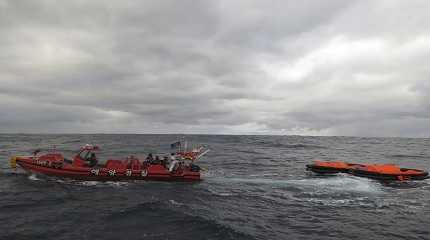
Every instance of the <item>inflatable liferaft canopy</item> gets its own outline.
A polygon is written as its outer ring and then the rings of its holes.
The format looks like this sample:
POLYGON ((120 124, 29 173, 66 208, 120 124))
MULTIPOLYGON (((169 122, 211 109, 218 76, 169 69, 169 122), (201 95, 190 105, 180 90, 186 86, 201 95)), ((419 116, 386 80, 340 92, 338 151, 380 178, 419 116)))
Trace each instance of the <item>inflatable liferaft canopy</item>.
POLYGON ((422 170, 416 169, 401 168, 394 164, 360 164, 350 163, 342 161, 323 161, 317 160, 312 164, 306 165, 306 170, 314 172, 320 174, 326 174, 347 173, 351 174, 355 176, 364 177, 381 180, 396 180, 400 181, 411 180, 423 180, 429 178, 428 172, 422 170))
POLYGON ((314 172, 320 174, 329 174, 344 173, 348 173, 353 167, 360 166, 360 164, 348 163, 349 162, 339 161, 323 161, 317 160, 310 164, 306 165, 306 170, 314 172))
POLYGON ((355 167, 349 172, 353 175, 362 177, 366 177, 374 179, 383 180, 397 180, 401 181, 408 180, 423 180, 428 178, 428 172, 421 170, 415 169, 401 168, 394 164, 371 164, 367 165, 355 167))

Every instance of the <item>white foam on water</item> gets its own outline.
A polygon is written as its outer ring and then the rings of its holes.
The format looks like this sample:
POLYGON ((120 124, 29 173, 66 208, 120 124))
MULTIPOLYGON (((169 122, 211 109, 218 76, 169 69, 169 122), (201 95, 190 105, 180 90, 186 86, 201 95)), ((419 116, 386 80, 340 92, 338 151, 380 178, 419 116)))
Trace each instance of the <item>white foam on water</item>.
POLYGON ((385 203, 380 201, 381 197, 384 198, 382 195, 387 193, 379 182, 370 179, 357 177, 346 175, 340 175, 331 177, 305 179, 297 180, 293 180, 290 182, 302 190, 302 193, 296 194, 293 198, 298 201, 304 201, 315 204, 319 204, 329 206, 350 206, 354 205, 358 206, 382 208, 386 207, 385 203))
POLYGON ((364 198, 356 198, 334 199, 330 199, 314 198, 311 198, 307 199, 296 199, 301 202, 305 201, 314 204, 329 206, 337 206, 335 207, 344 206, 354 206, 352 205, 363 207, 368 207, 380 209, 386 207, 386 204, 380 202, 380 201, 376 200, 372 200, 364 198))
MULTIPOLYGON (((379 182, 365 178, 361 178, 348 175, 338 175, 338 176, 319 178, 293 179, 288 179, 282 180, 278 179, 258 178, 214 178, 209 180, 215 183, 222 183, 222 185, 231 184, 252 184, 251 188, 238 186, 243 194, 251 194, 255 191, 259 192, 264 191, 267 195, 282 201, 288 199, 302 203, 306 203, 313 204, 331 206, 358 206, 382 208, 386 207, 386 203, 378 202, 378 199, 383 198, 382 194, 386 194, 382 186, 379 182)), ((217 196, 223 196, 224 191, 226 196, 232 195, 228 191, 215 189, 208 187, 208 191, 217 196)))
POLYGON ((220 176, 224 176, 225 174, 226 173, 222 170, 205 170, 207 171, 202 171, 201 173, 203 178, 215 178, 220 176))
POLYGON ((42 180, 38 178, 36 174, 33 173, 29 175, 28 178, 29 180, 34 181, 38 181, 42 180))
POLYGON ((297 180, 291 180, 290 183, 301 186, 305 188, 315 188, 316 190, 339 191, 353 192, 364 193, 381 193, 382 191, 381 185, 377 182, 369 179, 350 176, 345 176, 341 175, 339 176, 324 178, 307 179, 297 180))
POLYGON ((78 185, 89 186, 95 186, 100 184, 100 182, 96 181, 80 181, 82 182, 77 182, 78 185))
POLYGON ((223 192, 215 190, 210 187, 209 186, 208 191, 214 195, 218 196, 225 197, 233 196, 233 193, 225 192, 225 191, 223 192))
POLYGON ((168 201, 170 202, 169 203, 173 205, 180 206, 184 205, 185 204, 176 201, 172 199, 168 201))
POLYGON ((253 174, 248 176, 253 177, 264 177, 275 176, 279 176, 279 174, 275 173, 265 173, 263 174, 253 174))
POLYGON ((129 182, 119 182, 109 181, 105 182, 97 181, 73 181, 69 183, 73 184, 88 187, 109 187, 120 188, 129 185, 129 182))
POLYGON ((292 186, 297 187, 301 189, 305 192, 315 193, 324 192, 328 193, 333 192, 348 192, 378 194, 383 192, 382 186, 378 182, 369 179, 356 177, 347 175, 341 175, 337 176, 324 178, 317 178, 294 180, 285 180, 261 178, 214 178, 208 179, 209 181, 227 183, 246 183, 260 185, 273 185, 273 187, 285 187, 292 186))
POLYGON ((107 185, 115 187, 123 187, 129 185, 129 182, 117 182, 110 181, 106 182, 107 185))

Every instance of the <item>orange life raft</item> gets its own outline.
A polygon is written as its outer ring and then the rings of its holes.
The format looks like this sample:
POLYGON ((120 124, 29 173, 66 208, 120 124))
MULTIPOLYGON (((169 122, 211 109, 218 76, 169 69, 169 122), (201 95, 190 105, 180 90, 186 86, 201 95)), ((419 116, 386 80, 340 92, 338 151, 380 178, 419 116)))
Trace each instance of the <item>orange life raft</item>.
POLYGON ((384 180, 397 180, 401 181, 406 180, 423 180, 428 178, 428 172, 421 170, 416 169, 400 168, 399 166, 392 164, 371 164, 373 165, 368 165, 356 167, 351 169, 350 173, 356 176, 366 177, 375 179, 384 180))
POLYGON ((313 164, 306 165, 306 170, 321 174, 349 173, 356 176, 365 177, 382 180, 423 180, 429 178, 428 172, 421 170, 415 169, 401 168, 394 164, 359 164, 349 163, 341 161, 337 161, 329 162, 316 160, 313 164))
POLYGON ((343 173, 347 173, 353 168, 359 166, 365 166, 358 164, 350 163, 342 161, 332 161, 332 162, 316 160, 313 164, 310 164, 306 165, 306 170, 321 174, 330 174, 343 173))

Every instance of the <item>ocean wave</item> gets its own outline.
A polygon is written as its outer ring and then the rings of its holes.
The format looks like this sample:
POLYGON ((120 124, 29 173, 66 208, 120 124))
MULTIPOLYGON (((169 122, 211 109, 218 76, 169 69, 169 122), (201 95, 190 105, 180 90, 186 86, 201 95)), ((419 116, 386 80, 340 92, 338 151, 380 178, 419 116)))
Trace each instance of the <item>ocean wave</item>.
POLYGON ((238 149, 237 151, 238 153, 242 153, 256 155, 264 155, 264 153, 253 150, 245 149, 238 149))
POLYGON ((296 149, 325 149, 328 147, 320 145, 307 144, 299 143, 293 144, 277 143, 263 142, 262 144, 266 146, 267 147, 277 148, 296 149))
POLYGON ((210 187, 206 189, 212 194, 216 196, 223 197, 230 197, 236 195, 230 191, 230 192, 226 190, 222 191, 223 190, 217 190, 210 187))
POLYGON ((104 218, 104 224, 108 223, 112 227, 106 231, 112 237, 117 235, 115 229, 122 229, 121 233, 126 231, 129 236, 134 236, 137 234, 151 236, 157 235, 163 239, 178 238, 182 239, 200 237, 222 239, 253 239, 253 236, 243 233, 228 225, 219 222, 211 218, 200 216, 199 212, 193 211, 185 206, 174 204, 170 201, 152 201, 141 203, 129 208, 114 211, 104 218), (180 229, 184 230, 182 226, 186 226, 186 231, 180 231, 180 229))
POLYGON ((78 143, 83 142, 84 141, 80 140, 82 139, 76 139, 72 140, 67 140, 62 142, 62 144, 78 143))
POLYGON ((417 155, 401 154, 394 154, 392 155, 386 155, 387 157, 392 158, 398 158, 403 159, 401 158, 414 159, 430 159, 430 156, 428 155, 417 155))
MULTIPOLYGON (((425 168, 430 155, 427 140, 403 139, 372 139, 341 137, 328 138, 324 137, 258 136, 193 136, 189 139, 212 146, 212 151, 197 163, 209 169, 201 174, 203 181, 196 184, 146 181, 116 182, 81 181, 35 175, 35 179, 22 171, 0 170, 0 220, 6 228, 0 234, 0 239, 122 239, 269 239, 336 239, 355 238, 376 239, 388 236, 386 232, 399 233, 388 237, 395 239, 412 238, 427 238, 429 232, 423 226, 428 223, 427 211, 430 207, 430 180, 409 182, 382 182, 340 174, 328 177, 305 174, 304 165, 311 159, 347 159, 367 162, 390 159, 407 167, 425 168), (381 141, 377 146, 374 141, 381 141)), ((129 154, 167 149, 175 135, 38 135, 31 136, 13 135, 7 137, 0 135, 1 149, 9 152, 0 152, 0 167, 8 167, 10 154, 30 153, 36 147, 57 144, 58 149, 66 149, 65 155, 70 156, 72 150, 80 147, 77 138, 85 143, 95 142, 103 147, 99 157, 122 157, 129 154)))

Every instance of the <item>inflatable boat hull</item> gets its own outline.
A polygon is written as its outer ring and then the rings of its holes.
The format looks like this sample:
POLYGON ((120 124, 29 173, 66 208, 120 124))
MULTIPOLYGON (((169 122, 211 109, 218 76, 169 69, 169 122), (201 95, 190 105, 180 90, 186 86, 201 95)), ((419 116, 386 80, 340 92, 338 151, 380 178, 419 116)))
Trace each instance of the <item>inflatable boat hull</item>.
POLYGON ((71 162, 68 162, 63 159, 61 154, 49 154, 38 157, 33 156, 25 157, 13 157, 13 163, 28 172, 61 178, 90 181, 120 181, 143 180, 168 181, 200 181, 200 172, 188 167, 181 167, 171 172, 167 168, 167 167, 160 164, 155 164, 143 163, 136 159, 132 161, 122 160, 108 160, 105 165, 99 165, 91 167, 87 166, 77 166, 71 162))

